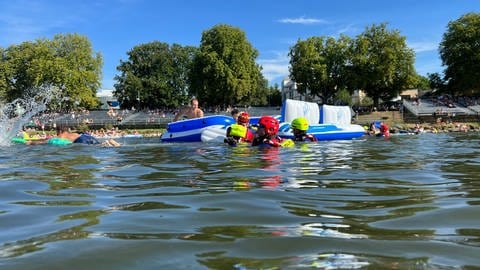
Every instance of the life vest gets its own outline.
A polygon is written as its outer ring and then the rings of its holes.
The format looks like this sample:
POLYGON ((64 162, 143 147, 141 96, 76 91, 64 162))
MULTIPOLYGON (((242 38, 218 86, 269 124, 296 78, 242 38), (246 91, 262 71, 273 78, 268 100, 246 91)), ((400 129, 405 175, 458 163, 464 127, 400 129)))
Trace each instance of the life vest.
POLYGON ((254 135, 252 131, 251 131, 246 127, 242 125, 236 124, 232 124, 230 127, 229 137, 230 136, 240 138, 240 141, 248 142, 252 142, 254 135))
POLYGON ((245 137, 247 130, 247 128, 245 126, 237 124, 232 124, 230 127, 230 131, 229 135, 232 136, 240 137, 241 138, 245 137))

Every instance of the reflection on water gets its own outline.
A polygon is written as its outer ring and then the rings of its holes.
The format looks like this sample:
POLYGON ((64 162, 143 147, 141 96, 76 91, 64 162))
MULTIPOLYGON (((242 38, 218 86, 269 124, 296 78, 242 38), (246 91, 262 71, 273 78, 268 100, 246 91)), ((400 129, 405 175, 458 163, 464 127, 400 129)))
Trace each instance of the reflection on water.
POLYGON ((425 134, 417 136, 401 136, 388 139, 368 138, 357 140, 298 144, 293 148, 279 149, 194 143, 188 144, 163 144, 142 139, 126 141, 121 149, 74 145, 58 147, 45 145, 37 146, 16 145, 2 148, 0 155, 0 269, 62 269, 66 266, 75 269, 377 269, 431 269, 479 266, 480 230, 479 226, 480 200, 478 134, 425 134))

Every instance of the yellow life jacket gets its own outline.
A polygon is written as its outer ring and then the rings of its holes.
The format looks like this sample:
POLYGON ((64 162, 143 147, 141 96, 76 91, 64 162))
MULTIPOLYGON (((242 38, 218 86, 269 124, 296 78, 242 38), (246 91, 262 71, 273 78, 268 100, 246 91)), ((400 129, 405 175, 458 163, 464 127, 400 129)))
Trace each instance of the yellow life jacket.
POLYGON ((230 127, 230 131, 229 135, 238 137, 243 138, 245 137, 247 133, 247 129, 245 126, 237 124, 232 124, 230 127))

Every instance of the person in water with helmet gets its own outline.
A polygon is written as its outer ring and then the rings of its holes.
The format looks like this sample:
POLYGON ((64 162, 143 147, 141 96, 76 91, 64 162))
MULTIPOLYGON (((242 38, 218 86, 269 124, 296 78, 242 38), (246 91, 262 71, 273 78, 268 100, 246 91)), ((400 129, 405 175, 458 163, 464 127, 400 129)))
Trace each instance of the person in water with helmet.
POLYGON ((300 118, 296 118, 292 121, 291 126, 293 133, 294 137, 293 141, 317 141, 317 139, 315 136, 306 133, 309 127, 308 121, 307 119, 303 117, 298 117, 300 118))
POLYGON ((257 146, 264 145, 276 147, 287 146, 292 146, 293 142, 292 140, 284 140, 277 135, 279 128, 279 121, 271 116, 262 116, 258 122, 258 126, 256 134, 252 142, 252 146, 257 146))
POLYGON ((237 123, 233 124, 227 128, 226 135, 224 142, 230 145, 235 145, 240 142, 252 142, 254 136, 253 132, 249 128, 249 123, 250 117, 247 112, 241 111, 237 118, 237 123))
POLYGON ((385 122, 381 122, 380 127, 380 133, 376 136, 383 136, 388 138, 389 136, 390 138, 390 134, 389 127, 385 122))

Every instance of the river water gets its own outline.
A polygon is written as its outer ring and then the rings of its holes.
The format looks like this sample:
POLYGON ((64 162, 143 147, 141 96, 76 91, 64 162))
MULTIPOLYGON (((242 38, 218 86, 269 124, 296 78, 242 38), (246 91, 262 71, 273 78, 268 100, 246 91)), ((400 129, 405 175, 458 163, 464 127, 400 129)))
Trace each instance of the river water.
POLYGON ((19 145, 3 146, 0 151, 0 269, 302 269, 480 269, 480 135, 476 133, 445 133, 399 136, 388 139, 366 138, 349 141, 330 141, 297 145, 293 148, 273 149, 198 143, 159 143, 158 138, 120 140, 124 145, 118 148, 79 145, 61 146, 44 145, 34 146, 19 145))

